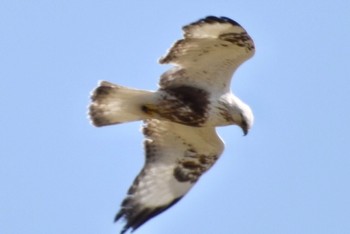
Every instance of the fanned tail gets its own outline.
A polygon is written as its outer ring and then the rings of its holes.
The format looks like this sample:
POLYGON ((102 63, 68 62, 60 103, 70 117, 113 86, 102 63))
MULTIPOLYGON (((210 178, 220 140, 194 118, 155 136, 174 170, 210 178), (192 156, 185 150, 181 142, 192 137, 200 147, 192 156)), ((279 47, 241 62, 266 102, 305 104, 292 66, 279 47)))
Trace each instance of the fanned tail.
POLYGON ((96 89, 92 93, 91 98, 92 102, 89 107, 89 116, 91 120, 93 125, 98 126, 104 126, 108 125, 141 120, 146 119, 148 115, 141 108, 146 104, 153 103, 153 92, 141 90, 133 89, 113 84, 109 82, 105 81, 101 81, 96 89))

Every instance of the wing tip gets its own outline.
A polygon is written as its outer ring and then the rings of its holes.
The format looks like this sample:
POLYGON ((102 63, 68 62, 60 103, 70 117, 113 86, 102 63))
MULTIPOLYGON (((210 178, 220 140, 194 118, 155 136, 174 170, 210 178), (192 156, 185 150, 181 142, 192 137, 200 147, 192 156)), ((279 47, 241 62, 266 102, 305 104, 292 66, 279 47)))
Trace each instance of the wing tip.
POLYGON ((136 204, 127 206, 126 207, 127 203, 125 199, 122 204, 122 208, 120 210, 116 215, 114 219, 114 222, 118 222, 122 217, 126 222, 121 231, 120 234, 125 234, 129 229, 132 233, 133 232, 145 223, 159 214, 163 212, 169 208, 177 203, 183 196, 180 196, 169 203, 163 206, 156 207, 152 208, 146 207, 142 207, 136 204))
POLYGON ((209 24, 220 23, 225 24, 223 23, 228 23, 234 26, 237 26, 242 27, 239 23, 234 20, 231 19, 231 18, 223 16, 219 17, 210 15, 208 16, 200 19, 183 27, 184 30, 186 30, 190 27, 203 24, 209 24))

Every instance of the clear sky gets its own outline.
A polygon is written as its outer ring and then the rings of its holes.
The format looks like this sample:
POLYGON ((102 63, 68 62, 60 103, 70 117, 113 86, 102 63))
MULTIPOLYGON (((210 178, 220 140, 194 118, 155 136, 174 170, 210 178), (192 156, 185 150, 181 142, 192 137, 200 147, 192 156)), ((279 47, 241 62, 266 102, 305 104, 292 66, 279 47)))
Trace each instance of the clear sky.
POLYGON ((71 1, 65 0, 39 1, 1 0, 0 5, 0 86, 0 234, 114 234, 119 232, 123 223, 114 224, 113 219, 126 192, 144 162, 140 122, 102 128, 96 128, 90 125, 86 115, 90 92, 96 85, 98 80, 108 80, 118 84, 143 89, 156 89, 159 77, 168 67, 157 64, 158 58, 163 55, 175 40, 181 37, 181 26, 208 15, 227 16, 243 25, 256 43, 256 54, 236 72, 232 86, 234 93, 251 106, 255 115, 255 126, 245 138, 238 127, 232 126, 218 129, 226 144, 226 150, 218 162, 180 202, 136 231, 136 234, 177 233, 296 234, 344 234, 350 231, 350 142, 349 138, 350 64, 350 0, 324 0, 262 1, 240 0, 190 1, 186 0, 170 1, 71 1))

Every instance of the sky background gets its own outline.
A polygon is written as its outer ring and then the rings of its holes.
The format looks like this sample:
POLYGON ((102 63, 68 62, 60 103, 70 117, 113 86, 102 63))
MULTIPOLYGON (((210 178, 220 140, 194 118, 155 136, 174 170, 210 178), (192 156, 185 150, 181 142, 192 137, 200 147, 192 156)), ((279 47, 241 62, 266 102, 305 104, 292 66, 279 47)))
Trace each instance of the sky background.
POLYGON ((114 224, 113 219, 130 185, 142 166, 144 161, 140 122, 101 128, 91 126, 86 115, 90 92, 97 84, 98 80, 107 80, 121 85, 150 90, 156 89, 159 76, 170 66, 158 65, 157 61, 175 41, 182 36, 181 27, 207 15, 228 16, 243 25, 256 43, 256 54, 252 59, 243 64, 235 74, 232 89, 234 93, 251 106, 255 115, 255 124, 246 138, 238 127, 230 126, 217 129, 226 143, 226 149, 217 163, 178 204, 150 221, 136 231, 136 234, 177 233, 296 234, 344 234, 350 231, 350 142, 349 138, 350 64, 350 0, 308 0, 278 1, 274 0, 156 1, 71 1, 65 0, 39 1, 1 0, 0 5, 0 198, 0 234, 114 234, 119 233, 123 223, 114 224))

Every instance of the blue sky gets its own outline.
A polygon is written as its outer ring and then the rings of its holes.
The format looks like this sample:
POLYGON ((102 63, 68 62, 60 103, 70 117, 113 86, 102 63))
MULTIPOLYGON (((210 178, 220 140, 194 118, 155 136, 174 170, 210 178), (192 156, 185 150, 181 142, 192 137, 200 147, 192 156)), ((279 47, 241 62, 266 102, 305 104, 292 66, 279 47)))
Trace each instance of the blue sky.
POLYGON ((141 123, 133 123, 103 128, 92 127, 86 117, 89 93, 96 85, 98 80, 108 80, 122 85, 145 89, 156 89, 159 76, 169 67, 156 64, 175 40, 181 37, 181 26, 208 15, 227 16, 243 25, 255 41, 257 53, 236 72, 232 86, 234 93, 251 106, 255 115, 255 124, 248 136, 243 137, 239 128, 232 126, 218 129, 226 144, 226 150, 218 162, 176 206, 150 221, 138 230, 136 234, 173 233, 310 234, 347 233, 350 229, 350 152, 349 148, 350 52, 350 2, 345 0, 243 1, 127 1, 4 1, 0 2, 0 105, 2 110, 0 117, 0 234, 25 234, 118 233, 123 223, 114 224, 113 219, 128 188, 143 164, 142 136, 139 131, 141 123))

